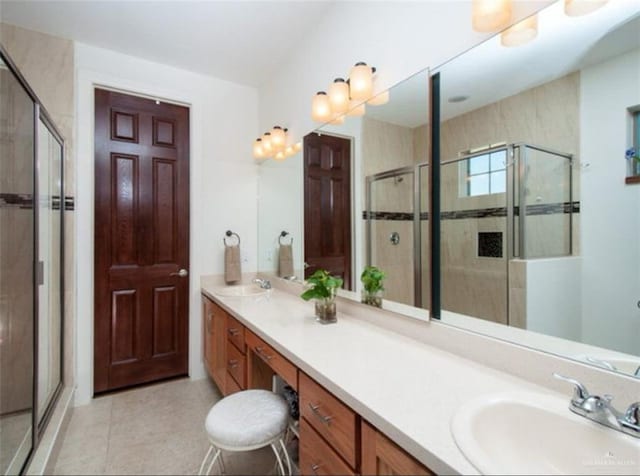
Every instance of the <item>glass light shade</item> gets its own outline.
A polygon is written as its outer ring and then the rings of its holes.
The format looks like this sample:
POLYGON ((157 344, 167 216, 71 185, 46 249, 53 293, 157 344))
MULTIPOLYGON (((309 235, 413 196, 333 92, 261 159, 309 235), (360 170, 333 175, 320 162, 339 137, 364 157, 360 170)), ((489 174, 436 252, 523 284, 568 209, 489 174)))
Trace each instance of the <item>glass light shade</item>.
POLYGON ((538 23, 537 19, 537 15, 533 15, 512 26, 503 32, 501 34, 501 44, 508 47, 519 46, 524 44, 534 39, 537 35, 537 27, 538 23))
POLYGON ((472 25, 474 30, 480 32, 495 32, 507 26, 511 18, 512 12, 512 4, 511 0, 473 0, 472 5, 472 25))
POLYGON ((280 150, 285 146, 286 142, 286 134, 284 130, 279 126, 274 126, 271 132, 271 143, 272 147, 276 150, 280 150))
POLYGON ((266 157, 270 156, 273 149, 271 141, 271 136, 270 132, 265 132, 262 137, 262 146, 265 156, 266 157))
POLYGON ((330 103, 329 98, 325 92, 321 91, 314 96, 312 103, 312 119, 317 122, 326 122, 330 120, 332 116, 331 106, 330 103))
POLYGON ((282 161, 286 158, 285 155, 284 151, 280 151, 276 153, 273 158, 278 161, 282 161))
POLYGON ((564 10, 566 15, 571 16, 579 16, 588 14, 606 4, 608 0, 564 0, 564 10))
POLYGON ((296 142, 294 145, 294 152, 299 152, 302 148, 302 143, 300 142, 296 142))
POLYGON ((265 154, 262 143, 262 140, 263 139, 259 138, 254 141, 253 148, 253 154, 254 158, 264 158, 265 154))
POLYGON ((345 120, 345 116, 344 115, 340 115, 333 118, 330 122, 330 124, 335 125, 340 125, 344 124, 345 120))
POLYGON ((356 117, 365 115, 366 110, 365 103, 357 104, 357 102, 352 100, 349 111, 347 113, 348 116, 356 117))
POLYGON ((293 145, 289 145, 285 147, 284 152, 285 157, 289 157, 293 156, 296 152, 293 145))
POLYGON ((359 62, 351 70, 349 78, 350 97, 354 100, 367 100, 373 95, 373 73, 372 68, 365 63, 359 62))
POLYGON ((385 91, 380 93, 376 95, 369 100, 368 99, 367 104, 374 106, 382 105, 386 104, 389 100, 389 91, 387 90, 385 91))
POLYGON ((336 78, 333 83, 329 86, 328 94, 332 112, 336 114, 344 114, 348 110, 349 104, 349 85, 341 78, 336 78))

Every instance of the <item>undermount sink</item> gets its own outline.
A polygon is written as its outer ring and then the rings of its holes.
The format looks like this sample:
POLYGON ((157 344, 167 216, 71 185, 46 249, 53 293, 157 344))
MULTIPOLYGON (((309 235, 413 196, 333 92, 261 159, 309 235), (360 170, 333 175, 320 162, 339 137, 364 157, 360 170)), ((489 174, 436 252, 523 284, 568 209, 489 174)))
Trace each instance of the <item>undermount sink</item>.
POLYGON ((257 296, 265 294, 270 290, 264 289, 255 284, 243 284, 241 285, 232 285, 228 286, 220 287, 213 289, 213 293, 222 296, 232 297, 253 296, 257 296))
POLYGON ((491 395, 468 402, 457 411, 451 422, 451 429, 455 442, 468 460, 483 474, 595 474, 640 475, 640 440, 600 425, 572 413, 568 408, 570 397, 563 399, 548 394, 515 393, 491 395))

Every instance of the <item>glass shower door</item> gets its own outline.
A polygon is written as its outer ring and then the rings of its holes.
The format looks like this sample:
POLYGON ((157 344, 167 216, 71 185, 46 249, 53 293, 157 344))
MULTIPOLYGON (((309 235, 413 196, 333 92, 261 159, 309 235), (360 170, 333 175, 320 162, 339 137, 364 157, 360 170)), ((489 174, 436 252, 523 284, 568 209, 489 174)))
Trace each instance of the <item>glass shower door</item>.
POLYGON ((35 226, 33 198, 34 194, 34 138, 35 104, 9 69, 0 60, 0 474, 19 474, 32 450, 33 391, 34 365, 34 233, 35 226))

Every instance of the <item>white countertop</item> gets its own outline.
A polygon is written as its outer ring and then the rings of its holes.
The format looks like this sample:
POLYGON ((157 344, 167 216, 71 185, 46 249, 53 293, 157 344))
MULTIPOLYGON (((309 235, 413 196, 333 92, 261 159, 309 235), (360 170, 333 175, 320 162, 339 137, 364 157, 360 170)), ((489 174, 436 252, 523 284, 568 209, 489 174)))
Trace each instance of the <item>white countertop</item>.
MULTIPOLYGON (((221 305, 241 322, 280 352, 299 368, 321 384, 437 474, 479 474, 457 447, 450 430, 450 420, 460 405, 481 395, 499 392, 528 390, 541 393, 555 394, 548 389, 423 343, 362 319, 338 312, 338 324, 322 325, 315 321, 313 303, 304 301, 297 296, 278 289, 257 297, 224 297, 213 293, 217 286, 202 278, 202 292, 221 305)), ((568 402, 568 395, 558 395, 568 402)), ((429 324, 423 323, 427 333, 429 324)))

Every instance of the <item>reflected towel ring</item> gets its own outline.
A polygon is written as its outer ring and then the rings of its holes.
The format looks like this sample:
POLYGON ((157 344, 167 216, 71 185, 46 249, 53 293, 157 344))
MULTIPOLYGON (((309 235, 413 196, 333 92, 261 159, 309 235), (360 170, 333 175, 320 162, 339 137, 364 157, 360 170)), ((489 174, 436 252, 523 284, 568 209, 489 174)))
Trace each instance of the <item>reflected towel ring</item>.
POLYGON ((240 243, 240 238, 238 234, 229 230, 227 230, 225 234, 227 236, 223 237, 223 242, 225 246, 231 246, 226 242, 226 238, 229 237, 235 236, 235 239, 236 237, 238 243, 237 244, 239 247, 240 243))
POLYGON ((288 235, 290 236, 290 240, 289 245, 292 245, 293 241, 293 237, 287 232, 286 231, 282 231, 279 236, 278 239, 279 244, 281 245, 285 244, 282 241, 282 239, 286 237, 288 235))

